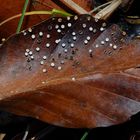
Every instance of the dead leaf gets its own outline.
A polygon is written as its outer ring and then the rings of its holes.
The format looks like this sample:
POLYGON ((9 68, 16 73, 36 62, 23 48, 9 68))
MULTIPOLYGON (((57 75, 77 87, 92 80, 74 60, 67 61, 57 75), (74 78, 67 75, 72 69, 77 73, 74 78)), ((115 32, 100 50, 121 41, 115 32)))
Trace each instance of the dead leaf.
POLYGON ((1 68, 0 75, 0 109, 15 113, 20 115, 29 116, 39 119, 52 124, 67 127, 92 127, 107 126, 120 123, 126 121, 130 117, 140 111, 140 83, 139 72, 137 72, 140 60, 140 40, 132 40, 125 36, 117 25, 108 25, 103 21, 97 21, 88 15, 77 16, 64 18, 52 18, 17 35, 12 36, 1 48, 0 63, 1 68))
MULTIPOLYGON (((10 0, 6 0, 4 1, 0 0, 1 6, 2 8, 0 10, 0 22, 1 22, 11 17, 21 13, 24 5, 25 0, 15 0, 14 3, 10 0)), ((33 0, 32 2, 31 0, 28 6, 27 11, 32 11, 45 10, 47 10, 45 11, 54 9, 52 8, 61 9, 60 7, 56 5, 53 1, 49 0, 42 2, 42 0, 33 0)), ((15 33, 18 25, 19 19, 18 17, 17 19, 11 20, 11 21, 4 24, 5 25, 0 26, 0 33, 1 31, 0 37, 0 41, 3 38, 7 38, 11 35, 15 33)), ((41 21, 49 18, 51 16, 49 15, 36 15, 32 16, 29 16, 24 18, 24 22, 22 28, 23 29, 25 29, 36 24, 41 21)))

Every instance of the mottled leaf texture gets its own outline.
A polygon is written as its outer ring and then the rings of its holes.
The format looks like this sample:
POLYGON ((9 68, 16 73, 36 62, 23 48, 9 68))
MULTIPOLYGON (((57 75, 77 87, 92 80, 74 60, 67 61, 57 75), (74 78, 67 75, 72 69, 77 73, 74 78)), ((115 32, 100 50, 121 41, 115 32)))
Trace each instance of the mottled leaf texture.
POLYGON ((98 21, 88 15, 77 16, 64 18, 52 18, 38 25, 28 29, 17 35, 10 37, 9 40, 4 43, 0 50, 0 105, 0 109, 15 113, 20 115, 29 116, 39 119, 52 124, 67 127, 87 127, 89 128, 103 126, 107 126, 124 122, 132 116, 140 111, 140 76, 139 72, 140 56, 140 40, 132 40, 123 33, 117 25, 108 25, 103 21, 98 21))

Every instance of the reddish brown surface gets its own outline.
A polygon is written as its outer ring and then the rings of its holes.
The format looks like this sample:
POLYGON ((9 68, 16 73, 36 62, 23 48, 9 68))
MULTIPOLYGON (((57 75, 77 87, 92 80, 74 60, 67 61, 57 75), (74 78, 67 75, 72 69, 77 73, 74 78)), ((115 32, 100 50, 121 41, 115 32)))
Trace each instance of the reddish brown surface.
POLYGON ((39 119, 52 124, 67 127, 90 127, 107 126, 120 123, 126 121, 131 116, 140 111, 140 87, 139 68, 138 68, 140 61, 140 40, 128 40, 126 36, 123 36, 118 26, 114 25, 107 27, 105 31, 101 32, 99 28, 103 25, 101 21, 97 22, 85 15, 78 17, 78 21, 71 18, 70 22, 65 19, 51 19, 33 28, 33 32, 29 33, 27 30, 27 35, 20 34, 12 37, 1 47, 0 64, 1 69, 0 72, 0 109, 1 109, 22 115, 29 116, 39 119), (29 62, 28 61, 24 54, 26 49, 33 51, 34 59, 29 62), (65 25, 65 29, 59 34, 55 28, 55 25, 65 25), (40 65, 40 62, 45 54, 48 60, 44 60, 44 65, 40 65), (90 40, 87 45, 83 44, 87 36, 90 36, 90 40), (89 31, 89 26, 97 29, 96 33, 89 31), (73 37, 73 32, 75 32, 77 38, 74 42, 72 38, 73 37), (57 45, 54 40, 61 38, 61 42, 57 45), (43 37, 39 37, 38 34, 41 30, 44 34, 43 37), (52 45, 48 48, 44 47, 46 43, 50 43, 52 45), (30 38, 33 33, 37 37, 33 40, 30 38), (41 48, 40 52, 35 51, 36 46, 41 48), (72 28, 67 27, 67 23, 72 23, 72 28), (110 43, 117 46, 117 49, 113 49, 110 43), (61 45, 65 42, 66 43, 65 50, 61 45), (74 48, 69 47, 71 43, 74 43, 74 48), (41 72, 44 68, 48 71, 45 73, 41 72), (82 27, 83 23, 86 23, 86 28, 82 27), (48 39, 46 38, 47 34, 52 36, 48 39), (55 67, 50 66, 53 61, 55 67), (95 48, 96 44, 98 44, 99 48, 95 48), (58 70, 59 66, 61 66, 62 70, 58 70), (91 48, 93 52, 89 54, 91 48), (101 41, 105 42, 102 46, 101 41), (63 52, 67 49, 67 53, 63 52), (64 64, 60 63, 64 60, 64 64), (108 38, 109 38, 109 41, 105 41, 108 38))
MULTIPOLYGON (((4 1, 0 0, 1 5, 0 12, 0 22, 1 22, 9 18, 22 12, 22 11, 24 4, 25 0, 15 0, 14 2, 10 0, 6 0, 4 1)), ((31 0, 28 6, 27 11, 45 10, 52 10, 53 8, 60 9, 61 9, 60 7, 51 0, 35 0, 32 2, 31 4, 31 0)), ((12 20, 11 21, 4 24, 5 25, 0 26, 0 40, 1 42, 1 38, 6 38, 15 33, 18 25, 19 18, 12 20)), ((22 28, 22 29, 26 29, 27 27, 32 26, 45 19, 49 19, 47 18, 51 16, 49 15, 33 15, 31 16, 25 17, 24 22, 22 28)))

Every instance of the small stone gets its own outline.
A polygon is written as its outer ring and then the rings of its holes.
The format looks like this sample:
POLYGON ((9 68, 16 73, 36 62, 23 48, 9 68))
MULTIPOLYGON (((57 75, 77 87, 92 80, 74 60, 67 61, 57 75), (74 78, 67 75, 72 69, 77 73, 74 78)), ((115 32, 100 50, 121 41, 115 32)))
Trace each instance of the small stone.
POLYGON ((68 27, 71 27, 73 25, 70 23, 68 23, 68 27))
POLYGON ((46 60, 47 58, 47 56, 43 56, 43 59, 46 60))
POLYGON ((61 33, 61 29, 58 29, 57 32, 60 33, 61 33))
POLYGON ((55 40, 55 43, 58 44, 61 40, 62 39, 59 39, 55 40))
POLYGON ((106 43, 103 41, 101 41, 101 44, 104 45, 106 43))
POLYGON ((62 24, 61 27, 63 30, 65 27, 65 25, 62 24))
POLYGON ((72 81, 76 81, 76 78, 74 77, 72 77, 72 81))
POLYGON ((104 28, 102 27, 101 26, 100 31, 104 31, 104 28))
POLYGON ((106 38, 105 41, 108 42, 109 40, 109 38, 106 38))
POLYGON ((104 22, 103 24, 102 22, 102 26, 105 27, 108 25, 104 22))
POLYGON ((84 40, 84 43, 85 45, 88 44, 88 40, 84 40))
POLYGON ((125 36, 126 34, 126 32, 124 31, 122 31, 122 35, 125 36))
POLYGON ((74 43, 72 43, 70 45, 72 49, 74 47, 74 43))
POLYGON ((88 15, 87 20, 90 21, 91 19, 90 15, 89 17, 88 15))
POLYGON ((28 52, 25 52, 25 56, 27 57, 28 56, 28 52))
POLYGON ((34 53, 31 51, 29 51, 29 55, 32 55, 34 53))
POLYGON ((47 72, 47 69, 44 69, 42 70, 44 74, 45 73, 47 72))
POLYGON ((50 34, 47 34, 47 38, 50 38, 50 34))
POLYGON ((39 46, 38 48, 37 46, 36 51, 39 52, 40 50, 39 46))
POLYGON ((64 52, 67 53, 69 51, 66 49, 64 49, 64 52))
POLYGON ((89 27, 89 31, 93 31, 93 27, 89 27))
POLYGON ((52 67, 56 66, 54 65, 56 64, 52 62, 50 65, 52 67))
POLYGON ((59 23, 62 22, 62 18, 58 18, 58 21, 59 23))
POLYGON ((90 36, 87 36, 87 40, 89 41, 91 39, 90 36))
POLYGON ((46 47, 49 48, 50 46, 50 44, 48 43, 46 43, 46 47))
POLYGON ((35 39, 35 35, 33 33, 31 36, 32 39, 35 39))
POLYGON ((27 50, 25 51, 29 53, 31 51, 29 49, 25 49, 27 50))
POLYGON ((3 42, 7 40, 4 38, 1 39, 2 43, 3 42))
POLYGON ((61 64, 64 64, 64 60, 61 60, 61 64))
POLYGON ((83 28, 86 28, 86 24, 84 22, 82 25, 83 28))
POLYGON ((73 40, 76 41, 77 37, 75 36, 74 35, 73 40))
POLYGON ((44 63, 44 61, 40 61, 40 64, 43 65, 44 63))
POLYGON ((55 25, 55 29, 58 29, 59 27, 59 25, 55 25))
POLYGON ((92 53, 92 49, 89 49, 89 53, 92 53))
POLYGON ((95 18, 95 22, 98 22, 100 20, 97 18, 95 18))
POLYGON ((43 36, 43 32, 39 32, 39 36, 42 37, 43 36))
POLYGON ((60 66, 58 66, 58 70, 61 70, 63 68, 60 66))
POLYGON ((63 49, 66 45, 65 43, 62 43, 62 44, 63 49))
POLYGON ((34 60, 34 56, 29 57, 33 60, 34 60))
POLYGON ((77 20, 78 18, 78 16, 76 14, 74 17, 74 20, 77 20))
POLYGON ((26 35, 28 34, 25 32, 23 32, 24 37, 26 35))
POLYGON ((77 34, 74 32, 72 32, 72 35, 75 36, 77 34))
POLYGON ((68 16, 67 15, 67 20, 70 20, 72 18, 68 16))
POLYGON ((93 33, 96 33, 97 31, 97 29, 93 29, 93 33))
POLYGON ((28 32, 32 33, 30 32, 32 32, 32 28, 28 28, 28 32))
POLYGON ((117 48, 117 46, 115 45, 113 45, 113 49, 116 50, 117 48))
POLYGON ((100 46, 97 44, 94 46, 97 48, 100 46))

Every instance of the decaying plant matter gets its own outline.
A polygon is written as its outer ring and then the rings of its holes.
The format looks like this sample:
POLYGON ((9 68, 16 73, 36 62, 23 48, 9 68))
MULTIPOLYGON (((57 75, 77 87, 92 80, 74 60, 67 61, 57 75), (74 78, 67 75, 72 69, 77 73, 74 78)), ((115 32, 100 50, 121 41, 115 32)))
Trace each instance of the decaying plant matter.
POLYGON ((140 112, 140 92, 139 69, 140 55, 139 40, 134 40, 128 37, 125 32, 121 31, 117 25, 110 25, 103 21, 95 19, 89 15, 80 15, 82 16, 77 16, 62 18, 52 18, 40 24, 11 37, 1 47, 0 63, 1 67, 0 76, 0 108, 20 115, 29 116, 57 125, 68 127, 88 127, 107 126, 120 123, 128 120, 130 116, 140 112))

